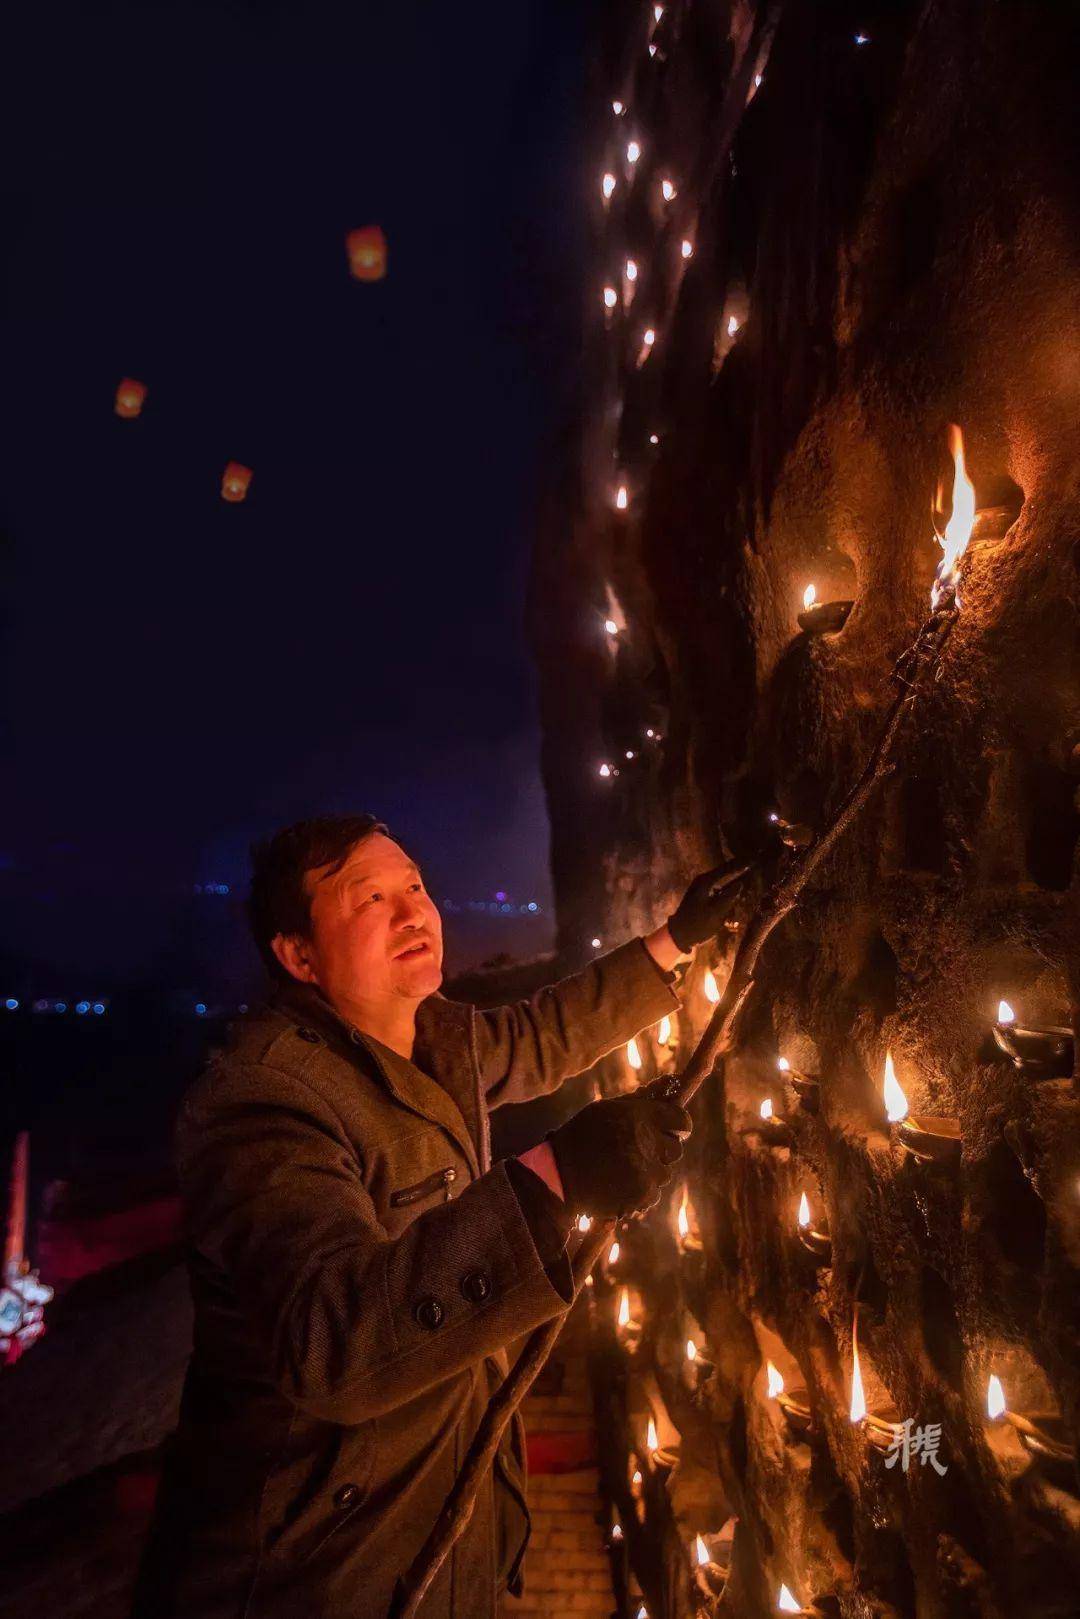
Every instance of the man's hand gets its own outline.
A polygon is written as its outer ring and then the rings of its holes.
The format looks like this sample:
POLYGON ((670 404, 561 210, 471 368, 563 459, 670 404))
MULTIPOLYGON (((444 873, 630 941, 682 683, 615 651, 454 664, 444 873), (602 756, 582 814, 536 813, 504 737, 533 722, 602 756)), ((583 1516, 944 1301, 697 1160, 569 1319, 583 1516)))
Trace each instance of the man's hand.
POLYGON ((549 1136, 564 1188, 565 1201, 572 1213, 585 1213, 597 1218, 615 1218, 654 1206, 682 1153, 682 1144, 693 1128, 689 1114, 678 1104, 662 1099, 649 1089, 591 1103, 549 1136))
POLYGON ((750 868, 746 865, 731 862, 701 874, 691 882, 676 910, 669 918, 667 926, 672 939, 679 950, 687 954, 698 944, 714 937, 720 930, 729 914, 738 895, 740 881, 750 868))

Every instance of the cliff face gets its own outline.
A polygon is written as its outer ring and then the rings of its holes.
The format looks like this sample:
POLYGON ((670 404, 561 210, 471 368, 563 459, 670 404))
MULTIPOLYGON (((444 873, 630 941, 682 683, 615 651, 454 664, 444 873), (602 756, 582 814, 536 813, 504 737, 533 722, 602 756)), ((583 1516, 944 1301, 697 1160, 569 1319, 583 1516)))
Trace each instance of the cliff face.
MULTIPOLYGON (((979 515, 962 570, 960 617, 894 775, 765 951, 733 1051, 698 1096, 686 1181, 703 1248, 679 1246, 674 1201, 622 1237, 619 1264, 594 1287, 610 1487, 653 1619, 703 1603, 704 1576, 690 1577, 695 1536, 738 1516, 724 1613, 772 1614, 780 1585, 841 1615, 1074 1616, 1080 1598, 1080 1480, 1071 1454, 1080 1428, 1080 1103, 1069 1036, 1041 1069, 1015 1066, 993 1038, 1000 999, 1027 1025, 1073 1026, 1080 1000, 1080 648, 1080 291, 1076 17, 1071 6, 951 1, 858 8, 796 1, 782 6, 673 4, 608 19, 598 44, 590 173, 596 223, 577 449, 548 503, 532 589, 562 947, 573 955, 656 922, 687 877, 730 852, 758 863, 747 911, 788 856, 769 813, 820 831, 858 773, 896 688, 891 673, 926 616, 951 489, 948 423, 959 424, 979 515), (941 1428, 936 1469, 921 1451, 893 1467, 850 1417, 855 1309, 870 1414, 941 1428), (958 1161, 924 1162, 905 1150, 881 1099, 887 1051, 912 1113, 953 1119, 963 1140, 958 1161), (642 1501, 629 1491, 648 1407, 682 1433, 676 1471, 643 1470, 642 1501), (1021 1422, 985 1414, 992 1372, 1014 1417, 1041 1413, 1063 1456, 1032 1456, 1021 1422), (820 600, 855 603, 838 635, 805 634, 796 621, 809 583, 820 600), (765 1387, 768 1359, 811 1408, 812 1433, 799 1435, 765 1387), (800 1194, 832 1248, 814 1258, 796 1236, 800 1194), (613 1332, 623 1283, 643 1336, 632 1354, 613 1332), (814 1113, 777 1069, 777 1057, 820 1081, 814 1113), (790 1125, 790 1141, 774 1146, 759 1130, 765 1098, 790 1125)), ((704 967, 723 982, 733 936, 689 969, 676 1054, 643 1036, 644 1075, 684 1062, 708 1018, 704 967)), ((608 1061, 606 1088, 630 1082, 623 1058, 608 1061)))

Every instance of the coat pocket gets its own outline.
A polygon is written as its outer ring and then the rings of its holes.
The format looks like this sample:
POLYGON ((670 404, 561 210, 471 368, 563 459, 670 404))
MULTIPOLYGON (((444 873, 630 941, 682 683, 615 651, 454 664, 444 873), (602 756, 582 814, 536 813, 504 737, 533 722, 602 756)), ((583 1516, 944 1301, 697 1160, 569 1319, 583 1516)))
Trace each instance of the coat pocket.
POLYGON ((263 1514, 263 1543, 270 1556, 298 1567, 307 1562, 337 1531, 360 1514, 367 1500, 378 1450, 378 1421, 372 1419, 355 1427, 333 1428, 321 1440, 313 1434, 307 1445, 297 1445, 298 1454, 280 1461, 267 1483, 263 1514))
POLYGON ((431 1174, 413 1185, 395 1190, 390 1194, 389 1202, 391 1207, 397 1208, 411 1205, 441 1190, 447 1202, 451 1198, 450 1188, 457 1178, 458 1172, 454 1166, 447 1166, 431 1174))

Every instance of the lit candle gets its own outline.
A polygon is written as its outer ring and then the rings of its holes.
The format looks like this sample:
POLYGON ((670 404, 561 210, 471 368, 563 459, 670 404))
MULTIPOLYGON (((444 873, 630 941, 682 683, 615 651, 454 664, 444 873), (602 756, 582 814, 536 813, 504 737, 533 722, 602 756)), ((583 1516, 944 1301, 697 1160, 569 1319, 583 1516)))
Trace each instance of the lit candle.
POLYGON ((605 200, 609 200, 613 193, 617 183, 615 175, 607 171, 603 176, 602 181, 602 193, 605 200))
POLYGON ((997 1019, 998 1024, 1003 1027, 1013 1024, 1016 1020, 1016 1013, 1008 1001, 1003 999, 999 1001, 997 1019))
POLYGON ((610 310, 615 308, 618 300, 618 296, 615 288, 609 285, 604 287, 603 297, 606 308, 610 310))
POLYGON ((688 1339, 686 1343, 686 1359, 692 1363, 696 1361, 697 1357, 697 1347, 693 1339, 688 1339))
POLYGON ((996 1420, 1005 1415, 1006 1409, 1006 1403, 1002 1384, 999 1378, 994 1374, 990 1374, 988 1381, 987 1394, 987 1413, 990 1418, 996 1420))
POLYGON ((798 1223, 800 1227, 805 1228, 809 1226, 811 1217, 808 1200, 804 1190, 801 1195, 798 1212, 798 1223))
POLYGON ((708 1564, 710 1560, 707 1548, 701 1535, 697 1534, 695 1542, 695 1553, 697 1565, 703 1567, 708 1564))
POLYGON ((583 1214, 578 1216, 576 1224, 577 1230, 581 1233, 586 1233, 591 1229, 592 1221, 589 1216, 583 1214))
POLYGON ((623 511, 627 509, 628 505, 628 492, 625 485, 620 485, 617 490, 615 504, 617 510, 623 511))
POLYGON ((617 1315, 617 1325, 621 1328, 627 1328, 631 1322, 629 1289, 624 1286, 620 1291, 617 1315))
POLYGON ((646 1441, 646 1449, 650 1456, 654 1455, 658 1448, 658 1437, 654 1418, 650 1415, 647 1426, 646 1441))
POLYGON ((642 1066, 642 1057, 635 1038, 631 1038, 627 1043, 626 1048, 626 1054, 628 1062, 631 1068, 638 1071, 642 1066))
POLYGON ((760 1117, 765 1120, 773 1118, 773 1104, 771 1098, 765 1098, 760 1105, 760 1117))
POLYGON ((688 239, 683 239, 681 243, 681 255, 685 260, 692 256, 693 250, 693 243, 688 239))
POLYGON ((627 162, 631 165, 636 164, 640 157, 641 153, 641 148, 640 143, 636 140, 631 140, 628 144, 626 152, 627 162))
POLYGON ((626 280, 630 282, 635 282, 638 275, 638 267, 636 261, 632 259, 627 259, 625 264, 624 271, 626 280))
POLYGON ((610 1266, 614 1266, 619 1260, 621 1250, 619 1241, 617 1239, 612 1242, 608 1254, 607 1261, 610 1266))
POLYGON ((768 1359, 766 1363, 767 1379, 767 1394, 769 1398, 774 1398, 785 1390, 784 1378, 772 1361, 768 1359))
POLYGON ((816 598, 816 588, 812 582, 806 588, 803 595, 803 607, 807 610, 814 606, 816 598))
POLYGON ((676 197, 677 193, 676 187, 670 179, 666 178, 661 181, 661 189, 664 200, 670 202, 676 197))

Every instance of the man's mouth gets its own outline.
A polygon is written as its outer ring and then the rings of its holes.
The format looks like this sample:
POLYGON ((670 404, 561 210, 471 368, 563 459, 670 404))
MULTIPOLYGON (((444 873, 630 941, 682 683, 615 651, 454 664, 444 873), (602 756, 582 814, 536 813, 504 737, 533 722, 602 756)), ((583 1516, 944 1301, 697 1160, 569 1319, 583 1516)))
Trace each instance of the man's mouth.
POLYGON ((393 959, 398 960, 417 958, 425 953, 430 953, 430 946, 426 941, 420 940, 396 953, 393 959))

